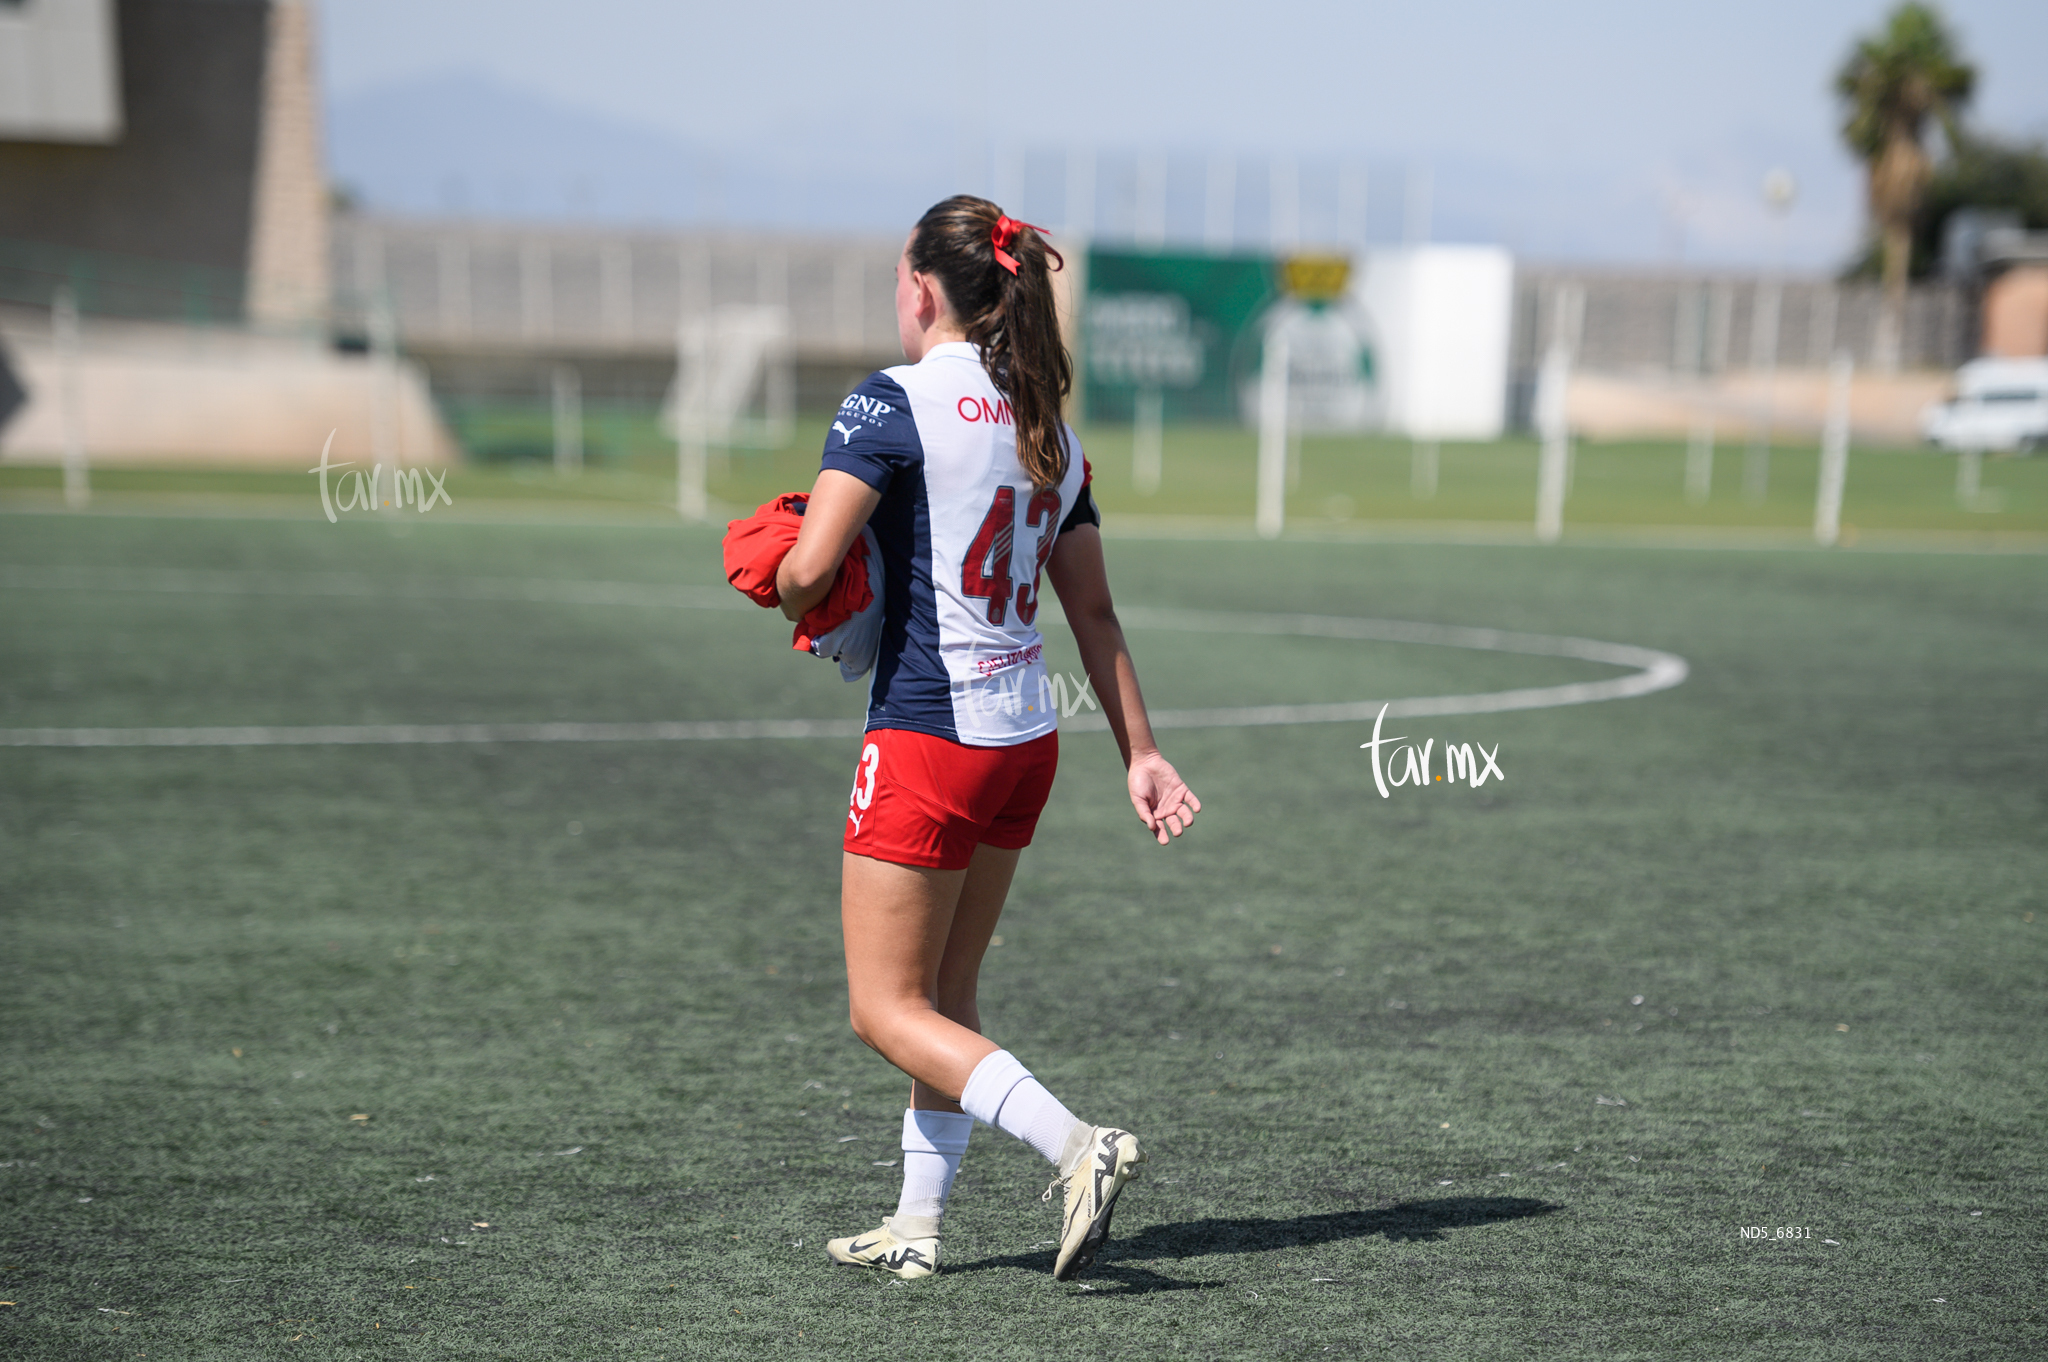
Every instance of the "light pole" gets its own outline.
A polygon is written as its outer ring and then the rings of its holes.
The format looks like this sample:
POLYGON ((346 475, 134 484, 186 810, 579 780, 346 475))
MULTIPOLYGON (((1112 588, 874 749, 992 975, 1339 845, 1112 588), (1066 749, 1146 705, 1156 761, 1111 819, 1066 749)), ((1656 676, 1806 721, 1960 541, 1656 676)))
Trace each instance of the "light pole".
POLYGON ((1265 337, 1259 383, 1259 431, 1255 522, 1260 538, 1277 539, 1284 529, 1288 443, 1289 369, 1291 361, 1289 338, 1283 327, 1274 326, 1265 337))
POLYGON ((1784 259, 1785 220, 1796 197, 1797 185, 1791 173, 1781 167, 1769 171, 1763 179, 1763 195, 1773 220, 1772 262, 1757 287, 1752 316, 1751 362, 1760 386, 1757 414, 1744 467, 1744 492, 1749 501, 1762 501, 1768 492, 1770 450, 1775 402, 1775 370, 1781 327, 1784 259))
POLYGON ((83 510, 90 502, 90 483, 83 426, 83 404, 81 397, 79 315, 75 291, 67 284, 56 287, 51 303, 53 340, 58 370, 59 408, 63 439, 62 454, 63 486, 66 505, 75 510, 83 510))
POLYGON ((1555 543, 1562 535, 1564 505, 1569 491, 1570 440, 1568 401, 1573 356, 1582 334, 1585 302, 1583 287, 1575 282, 1556 285, 1551 294, 1551 341, 1539 368, 1535 402, 1535 420, 1542 437, 1539 470, 1535 532, 1540 543, 1555 543))

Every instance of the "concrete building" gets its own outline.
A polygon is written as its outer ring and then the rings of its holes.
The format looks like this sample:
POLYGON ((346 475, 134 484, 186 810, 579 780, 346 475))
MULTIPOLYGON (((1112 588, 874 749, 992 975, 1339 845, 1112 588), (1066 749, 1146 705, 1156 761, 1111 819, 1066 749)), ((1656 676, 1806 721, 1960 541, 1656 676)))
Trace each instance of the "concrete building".
POLYGON ((290 325, 321 316, 330 294, 327 197, 313 51, 313 18, 307 0, 21 0, 0 10, 0 301, 46 307, 56 283, 70 282, 86 312, 290 325))
POLYGON ((0 364, 12 368, 25 399, 0 429, 0 459, 42 463, 82 455, 93 461, 305 465, 334 430, 336 457, 440 462, 457 456, 414 365, 334 351, 328 188, 321 141, 312 8, 307 0, 17 0, 0 4, 0 364))

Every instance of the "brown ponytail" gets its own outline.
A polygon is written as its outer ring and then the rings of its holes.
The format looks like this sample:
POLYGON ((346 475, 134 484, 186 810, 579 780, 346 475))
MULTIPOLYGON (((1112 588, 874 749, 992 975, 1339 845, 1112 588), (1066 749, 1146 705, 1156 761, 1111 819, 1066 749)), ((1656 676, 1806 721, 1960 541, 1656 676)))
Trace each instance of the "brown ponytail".
POLYGON ((1020 224, 1000 263, 992 236, 1003 213, 994 202, 960 194, 931 207, 918 222, 906 249, 911 269, 935 277, 970 341, 981 347, 984 366, 994 386, 1007 398, 1014 416, 1019 460, 1037 489, 1055 486, 1065 477, 1069 462, 1060 408, 1072 385, 1072 361, 1061 339, 1049 260, 1060 260, 1035 229, 1020 224))

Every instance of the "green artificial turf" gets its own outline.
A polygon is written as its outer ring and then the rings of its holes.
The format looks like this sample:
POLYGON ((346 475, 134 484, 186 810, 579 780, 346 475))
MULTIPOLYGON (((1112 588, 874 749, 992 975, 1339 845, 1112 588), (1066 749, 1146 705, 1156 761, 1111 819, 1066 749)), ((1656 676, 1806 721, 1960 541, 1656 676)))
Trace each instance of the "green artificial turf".
MULTIPOLYGON (((1499 746, 1504 782, 1377 794, 1355 724, 1173 731, 1166 747, 1206 802, 1194 832, 1171 850, 1150 846, 1129 811, 1107 737, 1069 733, 1059 783, 984 974, 985 1023, 1085 1119, 1129 1125, 1153 1153, 1092 1276, 1054 1283, 1042 1161, 998 1131, 977 1132, 948 1215, 945 1275, 913 1285, 828 1266, 819 1246, 892 1208, 903 1080, 847 1032, 836 914, 837 845, 851 740, 358 747, 0 749, 0 1351, 24 1359, 816 1357, 2025 1358, 2043 1355, 2048 808, 2048 574, 2038 556, 1112 541, 1112 577, 1125 604, 1386 617, 1581 635, 1681 653, 1691 679, 1647 699, 1403 723, 1389 732, 1499 746)), ((683 528, 0 515, 0 727, 853 716, 861 699, 751 607, 697 608, 671 586, 721 586, 711 533, 683 528), (510 590, 530 581, 640 584, 638 593, 510 590)), ((1155 706, 1252 705, 1540 685, 1614 674, 1564 659, 1144 629, 1132 637, 1155 706)), ((1071 639, 1050 630, 1050 665, 1074 669, 1071 639)))

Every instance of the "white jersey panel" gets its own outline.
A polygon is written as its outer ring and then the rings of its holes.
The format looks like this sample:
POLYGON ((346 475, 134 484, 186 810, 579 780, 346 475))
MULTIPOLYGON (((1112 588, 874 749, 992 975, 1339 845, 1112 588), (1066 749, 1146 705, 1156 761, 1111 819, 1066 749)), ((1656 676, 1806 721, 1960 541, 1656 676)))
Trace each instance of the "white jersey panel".
POLYGON ((907 395, 923 450, 938 653, 950 682, 954 723, 960 741, 971 745, 1012 745, 1055 730, 1037 617, 1040 569, 1065 516, 1080 495, 1084 474, 1078 443, 1067 430, 1071 465, 1058 488, 1036 494, 1017 457, 1016 428, 1008 404, 987 376, 974 346, 955 342, 935 347, 921 363, 885 370, 907 395))

